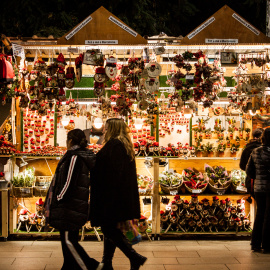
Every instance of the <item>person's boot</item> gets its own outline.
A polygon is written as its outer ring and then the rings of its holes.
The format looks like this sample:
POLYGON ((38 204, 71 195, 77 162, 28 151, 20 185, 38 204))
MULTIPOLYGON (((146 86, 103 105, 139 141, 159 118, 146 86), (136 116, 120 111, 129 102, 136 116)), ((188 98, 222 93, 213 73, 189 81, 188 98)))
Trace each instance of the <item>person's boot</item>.
POLYGON ((102 261, 103 265, 102 270, 113 270, 112 261, 116 247, 114 243, 106 237, 104 237, 104 248, 102 261))
POLYGON ((147 258, 141 255, 136 252, 136 256, 135 254, 134 259, 131 260, 131 270, 138 270, 147 260, 147 258))

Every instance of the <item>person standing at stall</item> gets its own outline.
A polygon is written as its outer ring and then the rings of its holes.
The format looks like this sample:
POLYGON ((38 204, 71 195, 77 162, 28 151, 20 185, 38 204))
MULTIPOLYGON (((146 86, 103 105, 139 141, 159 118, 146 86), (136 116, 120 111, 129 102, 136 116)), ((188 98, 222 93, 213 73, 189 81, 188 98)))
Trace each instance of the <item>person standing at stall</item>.
POLYGON ((259 251, 263 248, 264 253, 270 253, 270 191, 270 128, 266 128, 262 135, 262 146, 255 148, 252 152, 246 167, 246 172, 249 178, 254 179, 254 188, 255 198, 257 205, 257 210, 255 218, 254 227, 252 232, 251 245, 251 249, 255 251, 259 251))
POLYGON ((124 234, 119 225, 124 222, 140 218, 140 207, 134 149, 128 131, 128 127, 122 119, 114 118, 106 120, 105 129, 104 144, 102 148, 97 154, 96 164, 91 177, 90 214, 91 225, 96 227, 100 225, 104 236, 104 249, 102 262, 103 264, 103 270, 109 270, 113 269, 112 265, 112 261, 116 247, 117 247, 129 258, 132 270, 138 269, 144 264, 147 258, 139 254, 133 249, 131 244, 124 234))
MULTIPOLYGON (((263 131, 263 129, 261 128, 256 128, 252 133, 252 138, 247 144, 245 148, 242 153, 240 160, 240 168, 244 171, 246 170, 246 166, 250 157, 251 154, 254 149, 261 146, 261 138, 263 131)), ((253 196, 254 197, 253 183, 253 179, 252 179, 248 176, 246 176, 245 183, 246 189, 247 187, 247 192, 253 196)))
POLYGON ((68 132, 67 137, 67 152, 59 162, 53 179, 46 198, 45 207, 46 224, 60 230, 60 236, 64 260, 61 270, 92 269, 97 269, 99 266, 99 262, 89 256, 78 242, 79 231, 89 218, 89 193, 90 181, 89 172, 94 168, 96 157, 92 150, 86 149, 87 141, 84 132, 79 129, 75 129, 68 132))

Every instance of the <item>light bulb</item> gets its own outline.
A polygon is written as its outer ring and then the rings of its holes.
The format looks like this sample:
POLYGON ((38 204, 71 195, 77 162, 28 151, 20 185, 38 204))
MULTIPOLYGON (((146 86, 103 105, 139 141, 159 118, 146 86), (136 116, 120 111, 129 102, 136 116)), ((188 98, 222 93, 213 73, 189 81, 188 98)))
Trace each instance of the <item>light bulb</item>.
POLYGON ((69 123, 69 119, 67 118, 62 118, 61 122, 63 126, 67 126, 69 123))
POLYGON ((138 130, 142 129, 143 122, 142 119, 136 118, 135 121, 134 125, 136 130, 138 130))
POLYGON ((254 116, 258 113, 255 112, 254 114, 252 110, 250 110, 248 111, 251 116, 254 116))
POLYGON ((95 128, 99 129, 103 126, 103 122, 101 118, 97 117, 96 119, 95 117, 94 123, 95 124, 93 124, 95 128))

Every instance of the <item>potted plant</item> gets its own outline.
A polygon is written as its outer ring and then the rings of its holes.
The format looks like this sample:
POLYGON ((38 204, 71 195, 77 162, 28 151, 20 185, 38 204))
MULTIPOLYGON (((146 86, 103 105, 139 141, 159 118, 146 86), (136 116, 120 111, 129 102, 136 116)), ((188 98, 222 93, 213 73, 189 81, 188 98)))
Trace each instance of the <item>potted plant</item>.
POLYGON ((230 148, 230 151, 231 157, 235 157, 237 153, 238 150, 239 152, 239 149, 240 145, 238 144, 232 144, 230 148))
POLYGON ((204 147, 205 149, 205 151, 208 157, 213 157, 214 156, 214 152, 215 148, 214 148, 213 144, 212 144, 208 142, 209 143, 206 143, 204 147))
POLYGON ((13 186, 12 189, 15 197, 32 197, 33 195, 33 186, 35 178, 34 173, 34 168, 30 167, 28 167, 22 172, 21 172, 14 176, 11 182, 13 186))
POLYGON ((199 143, 200 144, 198 144, 195 146, 194 147, 196 151, 196 156, 198 157, 202 157, 202 153, 206 151, 205 150, 204 145, 199 143))
POLYGON ((249 140, 250 136, 250 133, 251 129, 249 128, 245 128, 246 135, 246 139, 245 137, 246 141, 249 140))
POLYGON ((216 149, 217 151, 218 157, 224 157, 224 155, 226 148, 226 144, 225 144, 221 142, 220 141, 216 149))

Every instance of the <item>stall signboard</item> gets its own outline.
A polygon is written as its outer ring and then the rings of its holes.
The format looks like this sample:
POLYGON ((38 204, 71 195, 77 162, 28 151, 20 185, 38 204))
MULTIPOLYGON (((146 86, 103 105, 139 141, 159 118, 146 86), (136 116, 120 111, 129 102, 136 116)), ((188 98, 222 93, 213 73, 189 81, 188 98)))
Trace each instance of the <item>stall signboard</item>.
POLYGON ((85 44, 88 45, 106 45, 110 44, 111 45, 118 44, 118 40, 85 40, 85 44))
POLYGON ((123 29, 135 37, 137 36, 137 33, 127 26, 120 21, 115 18, 112 16, 111 15, 108 19, 123 29))
POLYGON ((220 44, 223 43, 238 44, 238 39, 214 39, 206 38, 205 41, 205 43, 211 44, 216 43, 220 44))
POLYGON ((231 16, 238 21, 246 27, 255 34, 258 35, 260 34, 260 31, 259 31, 254 27, 238 15, 235 13, 231 16))
POLYGON ((191 39, 204 29, 208 26, 215 21, 215 17, 212 17, 209 19, 200 26, 197 28, 187 36, 189 37, 187 38, 191 39))
POLYGON ((78 32, 87 24, 93 19, 91 18, 93 17, 89 16, 88 17, 73 29, 69 34, 65 36, 66 40, 69 40, 71 38, 78 32))

